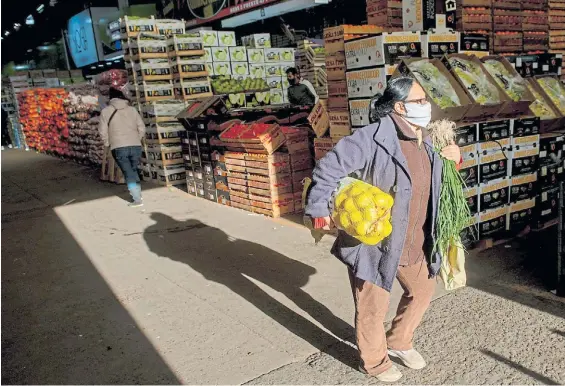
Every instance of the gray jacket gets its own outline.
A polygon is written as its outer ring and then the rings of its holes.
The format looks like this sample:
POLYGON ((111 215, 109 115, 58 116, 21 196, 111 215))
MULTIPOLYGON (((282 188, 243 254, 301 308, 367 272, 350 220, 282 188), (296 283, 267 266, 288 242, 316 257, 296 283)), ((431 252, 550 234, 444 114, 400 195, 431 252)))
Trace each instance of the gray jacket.
MULTIPOLYGON (((341 139, 333 150, 318 162, 313 174, 313 184, 307 200, 306 214, 311 217, 324 217, 330 215, 330 200, 341 179, 351 174, 364 181, 392 194, 395 199, 391 215, 393 231, 389 237, 376 246, 365 245, 340 230, 331 252, 349 267, 357 277, 390 291, 395 278, 406 238, 410 198, 412 193, 411 179, 407 166, 407 162, 402 152, 394 123, 390 117, 385 117, 378 122, 358 130, 352 135, 341 139)), ((442 175, 442 161, 439 156, 433 149, 430 139, 426 138, 424 143, 432 164, 432 192, 430 210, 431 234, 427 257, 430 276, 436 276, 441 266, 441 256, 437 253, 431 254, 431 249, 435 243, 436 225, 442 175)))
POLYGON ((145 125, 142 118, 138 112, 134 107, 130 106, 128 101, 121 99, 115 98, 110 100, 109 105, 102 110, 99 123, 99 131, 102 139, 106 147, 110 147, 112 150, 123 147, 132 146, 141 146, 141 140, 145 135, 145 125), (114 115, 109 125, 108 122, 113 113, 114 115))

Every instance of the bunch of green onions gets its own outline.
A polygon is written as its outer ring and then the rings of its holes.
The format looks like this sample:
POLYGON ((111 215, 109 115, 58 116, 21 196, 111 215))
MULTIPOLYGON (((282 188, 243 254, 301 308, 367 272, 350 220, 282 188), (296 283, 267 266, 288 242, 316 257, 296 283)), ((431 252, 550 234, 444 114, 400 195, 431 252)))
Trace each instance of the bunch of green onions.
MULTIPOLYGON (((448 250, 451 245, 460 245, 460 232, 469 225, 471 214, 463 190, 465 184, 463 179, 457 170, 455 162, 447 159, 443 158, 442 179, 437 225, 436 243, 434 246, 434 252, 439 251, 442 256, 447 256, 448 250)), ((438 120, 430 123, 427 128, 434 147, 439 154, 444 147, 454 143, 456 126, 455 123, 447 120, 438 120)))

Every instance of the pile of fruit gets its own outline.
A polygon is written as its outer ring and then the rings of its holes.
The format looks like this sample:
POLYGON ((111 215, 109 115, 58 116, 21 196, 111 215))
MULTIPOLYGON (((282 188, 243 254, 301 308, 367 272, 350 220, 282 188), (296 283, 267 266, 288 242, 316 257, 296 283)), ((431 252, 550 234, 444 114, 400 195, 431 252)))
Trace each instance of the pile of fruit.
POLYGON ((349 177, 342 180, 334 199, 334 208, 332 216, 334 222, 338 228, 343 230, 363 243, 369 245, 376 245, 391 234, 392 230, 392 226, 390 222, 390 212, 394 202, 392 196, 371 185, 361 181, 349 177))
POLYGON ((554 77, 544 77, 542 78, 538 78, 537 81, 540 86, 545 92, 549 97, 554 104, 561 113, 561 114, 565 115, 565 86, 560 82, 558 78, 554 77))
POLYGON ((494 59, 489 59, 483 62, 486 69, 499 85, 512 100, 516 102, 522 100, 523 96, 527 89, 526 83, 523 78, 516 74, 512 74, 504 65, 502 62, 494 59))
POLYGON ((543 120, 552 119, 557 118, 554 109, 550 107, 547 103, 545 99, 535 88, 528 84, 528 88, 530 92, 534 95, 534 102, 530 105, 530 109, 535 115, 543 120))
POLYGON ((241 80, 231 78, 227 77, 219 77, 211 80, 212 87, 215 94, 223 94, 240 93, 249 92, 268 91, 269 87, 265 79, 254 79, 248 78, 241 80))
POLYGON ((438 68, 427 60, 413 61, 408 65, 410 70, 414 73, 415 77, 426 92, 441 109, 458 106, 461 105, 458 95, 450 83, 445 75, 440 72, 438 68))
POLYGON ((271 129, 274 128, 272 124, 257 123, 249 124, 237 123, 234 124, 220 135, 220 139, 226 141, 244 141, 254 139, 256 139, 265 134, 271 129))
POLYGON ((26 90, 18 95, 18 100, 20 108, 20 121, 29 147, 41 152, 50 152, 62 156, 69 156, 69 146, 68 142, 69 132, 67 118, 63 104, 67 92, 63 89, 56 88, 50 89, 38 89, 26 90))
POLYGON ((464 59, 458 56, 456 57, 449 57, 448 60, 452 71, 458 78, 464 87, 468 90, 474 101, 482 105, 487 104, 493 104, 500 103, 501 99, 497 87, 487 79, 486 73, 482 69, 479 64, 471 60, 464 59))

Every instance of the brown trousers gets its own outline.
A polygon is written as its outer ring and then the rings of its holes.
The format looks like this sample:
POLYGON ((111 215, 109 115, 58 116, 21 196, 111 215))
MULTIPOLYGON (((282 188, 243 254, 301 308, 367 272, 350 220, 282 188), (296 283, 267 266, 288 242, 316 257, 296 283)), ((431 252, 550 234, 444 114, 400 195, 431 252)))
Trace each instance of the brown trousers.
POLYGON ((350 270, 350 278, 356 309, 355 317, 356 339, 361 361, 361 366, 368 374, 373 375, 379 374, 389 369, 392 365, 387 352, 387 348, 404 351, 412 349, 412 342, 415 330, 420 323, 430 303, 435 290, 436 278, 429 279, 428 269, 425 261, 414 265, 399 267, 397 278, 404 291, 400 302, 390 331, 385 333, 384 323, 389 305, 390 293, 372 283, 356 278, 350 270))

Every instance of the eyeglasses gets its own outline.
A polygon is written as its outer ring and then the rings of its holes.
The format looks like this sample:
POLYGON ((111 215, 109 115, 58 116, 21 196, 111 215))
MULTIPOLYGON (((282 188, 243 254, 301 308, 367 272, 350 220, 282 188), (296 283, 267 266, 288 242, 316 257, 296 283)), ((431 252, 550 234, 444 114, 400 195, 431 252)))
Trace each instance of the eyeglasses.
POLYGON ((424 97, 424 98, 408 100, 404 101, 404 103, 414 103, 422 105, 424 105, 428 103, 428 101, 427 97, 424 97))

